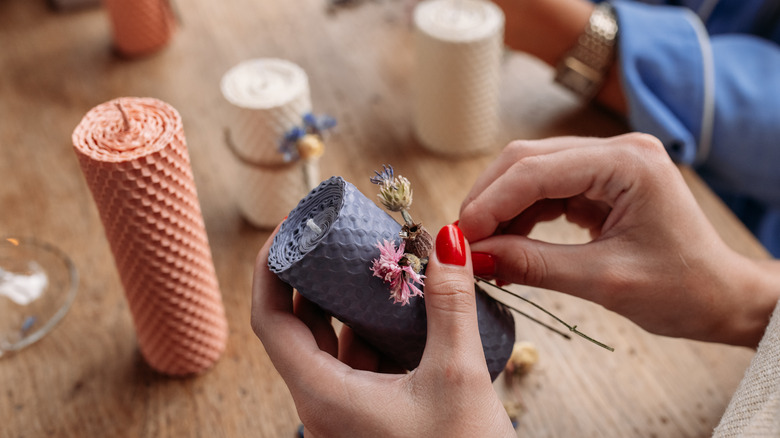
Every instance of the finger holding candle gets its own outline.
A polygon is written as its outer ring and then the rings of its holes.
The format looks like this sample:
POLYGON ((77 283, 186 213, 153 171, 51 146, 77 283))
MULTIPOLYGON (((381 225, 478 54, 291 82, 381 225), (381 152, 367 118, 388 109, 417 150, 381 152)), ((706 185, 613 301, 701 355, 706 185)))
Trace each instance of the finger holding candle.
MULTIPOLYGON (((301 201, 284 222, 270 249, 268 264, 271 271, 300 292, 304 297, 343 322, 380 352, 408 370, 415 368, 420 362, 425 345, 427 321, 422 292, 422 276, 409 254, 405 254, 400 236, 402 226, 349 183, 337 176, 323 182, 301 201)), ((514 342, 514 319, 505 307, 479 290, 476 296, 480 335, 491 377, 495 378, 503 369, 514 342)), ((390 177, 389 171, 377 177, 390 177)))

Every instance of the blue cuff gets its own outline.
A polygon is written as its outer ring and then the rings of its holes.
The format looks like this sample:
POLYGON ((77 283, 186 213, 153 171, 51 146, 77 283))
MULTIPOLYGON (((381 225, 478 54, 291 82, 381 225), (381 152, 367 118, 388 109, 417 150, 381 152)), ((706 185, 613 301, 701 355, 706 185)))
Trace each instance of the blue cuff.
MULTIPOLYGON (((705 116, 707 111, 712 111, 711 103, 705 102, 707 82, 705 74, 705 62, 711 62, 711 54, 706 34, 697 16, 685 7, 662 7, 617 0, 614 4, 619 26, 618 58, 622 75, 623 87, 627 99, 629 122, 634 130, 651 134, 661 139, 673 160, 692 165, 703 155, 699 150, 703 126, 708 129, 704 137, 711 135, 711 127, 701 122, 713 119, 711 115, 705 116)), ((705 138, 705 148, 709 148, 709 141, 705 138)))

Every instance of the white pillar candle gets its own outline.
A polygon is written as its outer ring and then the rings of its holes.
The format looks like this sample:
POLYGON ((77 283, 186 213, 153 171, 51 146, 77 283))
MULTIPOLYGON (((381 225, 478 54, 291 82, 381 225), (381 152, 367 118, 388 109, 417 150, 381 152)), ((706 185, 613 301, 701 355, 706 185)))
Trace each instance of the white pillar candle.
POLYGON ((279 142, 287 131, 293 127, 301 124, 302 116, 312 110, 308 80, 305 71, 294 63, 280 59, 267 58, 243 61, 229 70, 221 79, 221 88, 223 95, 234 107, 229 128, 231 141, 242 158, 252 162, 265 164, 284 163, 284 157, 278 150, 279 142))
POLYGON ((228 140, 232 150, 239 160, 239 168, 236 174, 236 199, 240 213, 252 224, 261 228, 274 228, 308 191, 304 170, 308 166, 309 173, 315 172, 318 162, 308 163, 303 160, 287 163, 283 153, 279 151, 280 142, 293 127, 302 125, 302 115, 312 112, 308 79, 304 70, 295 64, 285 60, 268 58, 247 60, 230 69, 221 79, 221 88, 223 95, 234 107, 228 131, 228 140))
POLYGON ((489 2, 478 0, 428 0, 417 4, 414 13, 415 35, 414 39, 415 55, 415 68, 413 76, 413 124, 416 135, 423 146, 432 151, 448 155, 464 155, 482 152, 494 146, 499 125, 498 98, 500 75, 500 63, 503 46, 504 15, 500 8, 489 2))
POLYGON ((236 190, 239 210, 242 215, 248 222, 256 227, 264 229, 272 229, 277 226, 309 191, 303 169, 304 163, 300 161, 288 165, 261 169, 246 165, 241 165, 237 173, 238 186, 236 190))

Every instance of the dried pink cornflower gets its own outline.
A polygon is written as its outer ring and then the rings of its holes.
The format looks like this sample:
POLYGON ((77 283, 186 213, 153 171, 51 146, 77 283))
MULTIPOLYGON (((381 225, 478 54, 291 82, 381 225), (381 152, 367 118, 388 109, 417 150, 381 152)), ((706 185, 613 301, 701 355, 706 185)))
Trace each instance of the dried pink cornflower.
POLYGON ((390 288, 390 297, 394 300, 394 304, 399 303, 403 305, 408 304, 411 297, 423 295, 423 292, 414 283, 424 286, 423 280, 425 276, 414 270, 414 263, 409 263, 409 254, 404 253, 404 244, 403 240, 397 250, 394 242, 384 240, 383 242, 376 245, 380 252, 380 258, 374 259, 371 269, 376 277, 382 278, 384 282, 389 284, 390 288))

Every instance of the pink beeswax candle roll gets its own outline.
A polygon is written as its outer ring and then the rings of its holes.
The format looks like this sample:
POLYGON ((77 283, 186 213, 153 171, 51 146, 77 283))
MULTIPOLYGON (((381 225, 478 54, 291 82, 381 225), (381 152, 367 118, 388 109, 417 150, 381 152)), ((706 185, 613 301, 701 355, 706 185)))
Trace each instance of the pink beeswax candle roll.
POLYGON ((73 132, 72 141, 84 175, 96 203, 133 318, 141 352, 151 367, 164 374, 175 375, 197 374, 211 367, 219 358, 225 347, 227 335, 227 323, 191 169, 181 118, 176 110, 164 102, 150 98, 120 98, 99 105, 89 111, 73 132))
POLYGON ((103 0, 109 16, 113 33, 114 46, 120 54, 130 57, 147 55, 157 51, 168 44, 176 28, 176 20, 169 0, 103 0))

